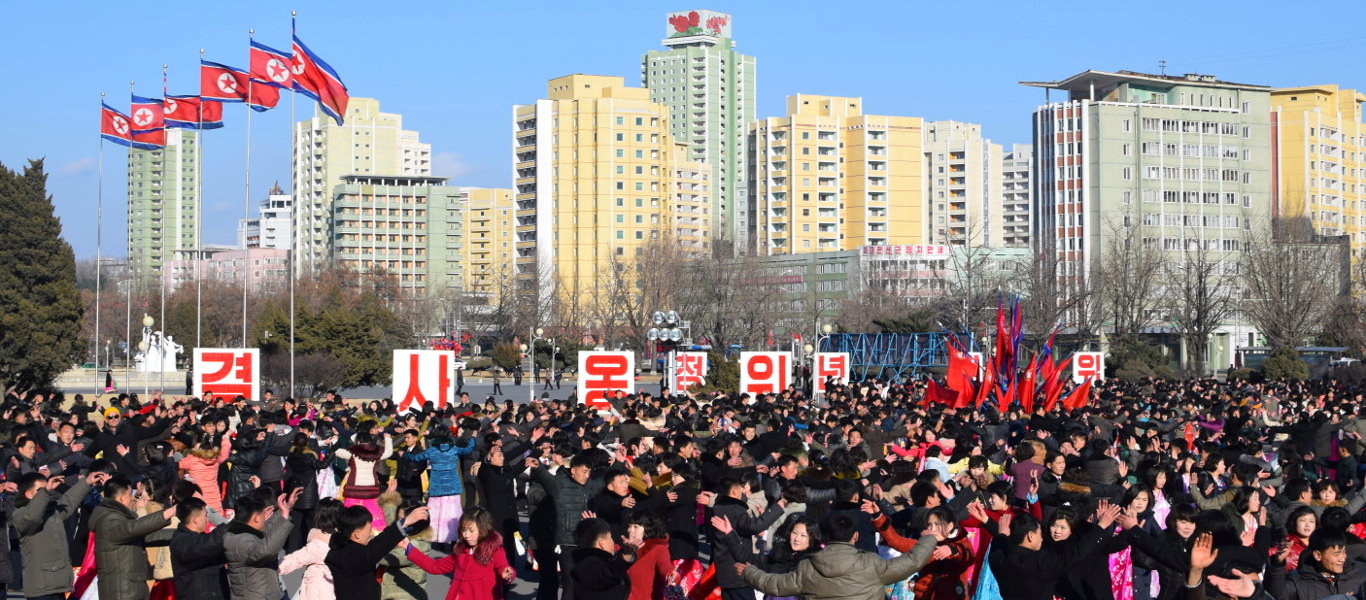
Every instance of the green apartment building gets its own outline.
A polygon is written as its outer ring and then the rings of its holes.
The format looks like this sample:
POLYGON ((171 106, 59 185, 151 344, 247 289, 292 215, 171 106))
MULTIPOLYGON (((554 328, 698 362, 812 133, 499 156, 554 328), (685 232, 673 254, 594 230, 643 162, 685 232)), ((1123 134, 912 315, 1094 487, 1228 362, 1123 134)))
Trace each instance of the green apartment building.
POLYGON ((400 289, 411 296, 440 294, 464 289, 463 255, 464 235, 463 203, 467 196, 457 187, 444 185, 447 178, 425 176, 369 175, 347 175, 335 186, 330 219, 333 231, 329 251, 332 263, 360 274, 388 274, 400 289))
POLYGON ((672 139, 688 146, 687 160, 706 163, 711 171, 710 234, 713 249, 720 255, 728 255, 736 248, 748 248, 747 230, 748 214, 745 154, 745 136, 749 122, 755 119, 755 58, 738 53, 731 37, 731 15, 705 10, 670 13, 667 18, 665 45, 669 49, 648 51, 643 57, 641 70, 642 86, 648 89, 651 101, 669 107, 672 139))
MULTIPOLYGON (((1236 286, 1237 263, 1245 249, 1263 239, 1273 207, 1273 151, 1269 87, 1223 81, 1209 75, 1190 74, 1178 76, 1090 70, 1059 81, 1023 83, 1045 89, 1045 104, 1034 110, 1033 149, 1035 160, 1033 238, 1040 251, 1052 252, 1059 261, 1059 281, 1064 290, 1081 290, 1125 239, 1159 250, 1167 268, 1178 269, 1189 260, 1221 263, 1222 285, 1236 286)), ((1246 345, 1252 329, 1232 322, 1217 332, 1207 364, 1219 368, 1229 365, 1232 349, 1246 345)), ((1153 315, 1158 327, 1171 321, 1164 315, 1153 315)))
POLYGON ((181 258, 177 253, 195 250, 198 243, 197 192, 198 168, 194 132, 183 129, 166 129, 166 145, 164 149, 154 150, 130 149, 128 153, 127 202, 127 222, 128 264, 131 277, 144 283, 160 277, 163 264, 181 258))

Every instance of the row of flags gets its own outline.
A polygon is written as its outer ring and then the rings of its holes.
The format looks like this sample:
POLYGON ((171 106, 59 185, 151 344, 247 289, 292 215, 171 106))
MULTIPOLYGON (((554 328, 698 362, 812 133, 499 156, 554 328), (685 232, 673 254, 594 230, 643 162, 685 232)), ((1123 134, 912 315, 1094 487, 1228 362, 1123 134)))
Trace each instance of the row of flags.
POLYGON ((251 40, 247 70, 200 59, 200 92, 196 95, 171 95, 163 93, 162 99, 132 95, 130 109, 126 114, 102 102, 101 115, 101 136, 111 142, 138 149, 157 149, 165 147, 167 127, 203 130, 221 128, 223 124, 223 103, 244 103, 255 111, 269 110, 278 104, 281 90, 294 91, 315 100, 324 112, 341 126, 349 99, 348 90, 333 68, 310 50, 295 33, 291 52, 287 53, 251 40))
POLYGON ((1027 413, 1033 412, 1037 401, 1049 412, 1061 401, 1065 410, 1070 411, 1085 406, 1090 399, 1093 377, 1089 377, 1063 395, 1062 388, 1073 356, 1069 356, 1056 363, 1053 349, 1056 335, 1055 330, 1041 350, 1031 356, 1022 372, 1018 367, 1021 356, 1020 345, 1023 338, 1021 307, 1018 298, 1010 303, 1009 310, 998 302, 996 344, 980 363, 959 344, 954 335, 946 336, 949 341, 946 381, 943 387, 931 378, 925 396, 925 404, 940 403, 958 410, 972 406, 979 407, 992 400, 1002 410, 1017 404, 1027 413))

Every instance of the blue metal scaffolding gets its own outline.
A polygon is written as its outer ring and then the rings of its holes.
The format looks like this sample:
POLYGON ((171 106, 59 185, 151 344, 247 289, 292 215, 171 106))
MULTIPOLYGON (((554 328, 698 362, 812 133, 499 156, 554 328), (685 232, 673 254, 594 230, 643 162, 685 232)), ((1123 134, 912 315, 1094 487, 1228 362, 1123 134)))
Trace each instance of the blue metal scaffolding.
MULTIPOLYGON (((822 340, 819 352, 846 352, 850 354, 851 379, 857 381, 868 379, 887 379, 902 381, 931 367, 946 367, 948 358, 947 339, 952 333, 932 333, 832 334, 822 340)), ((956 335, 964 347, 971 349, 974 344, 970 332, 956 335)))

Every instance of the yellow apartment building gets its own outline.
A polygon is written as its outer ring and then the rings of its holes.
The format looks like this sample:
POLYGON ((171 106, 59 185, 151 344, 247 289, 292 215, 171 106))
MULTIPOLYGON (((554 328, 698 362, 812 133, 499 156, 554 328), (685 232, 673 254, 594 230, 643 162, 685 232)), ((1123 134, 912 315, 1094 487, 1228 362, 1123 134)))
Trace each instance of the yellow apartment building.
POLYGON ((1363 127, 1361 107, 1366 95, 1334 85, 1321 85, 1276 89, 1270 92, 1275 139, 1277 180, 1277 214, 1287 217, 1308 217, 1316 232, 1323 235, 1348 235, 1355 260, 1361 260, 1366 249, 1366 131, 1363 127))
MULTIPOLYGON (((627 87, 621 77, 576 74, 549 80, 546 98, 513 108, 515 234, 515 267, 519 293, 548 303, 552 290, 559 290, 555 300, 571 300, 581 306, 593 306, 607 280, 601 276, 615 263, 627 263, 651 240, 666 239, 676 226, 673 208, 685 190, 674 183, 679 174, 703 172, 699 164, 689 163, 669 134, 669 108, 650 101, 646 89, 627 87)), ((691 179, 708 194, 702 197, 710 201, 705 179, 691 179)), ((709 221, 701 231, 710 231, 709 221)), ((692 242, 703 236, 688 236, 692 242)))
POLYGON ((459 187, 464 216, 465 237, 465 291, 469 293, 495 301, 514 272, 514 253, 515 207, 512 190, 507 188, 459 187))
POLYGON ((860 98, 796 95, 787 98, 787 116, 761 119, 750 125, 747 140, 751 178, 749 239, 753 240, 751 251, 759 255, 789 254, 856 249, 863 246, 926 243, 927 232, 922 184, 923 163, 922 118, 863 115, 860 98))

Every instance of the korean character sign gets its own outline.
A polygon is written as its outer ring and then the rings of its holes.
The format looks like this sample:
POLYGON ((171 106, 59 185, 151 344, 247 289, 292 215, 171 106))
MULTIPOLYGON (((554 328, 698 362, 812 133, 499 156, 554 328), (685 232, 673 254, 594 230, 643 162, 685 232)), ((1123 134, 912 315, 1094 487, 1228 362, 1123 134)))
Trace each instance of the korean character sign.
POLYGON ((1078 352, 1073 355, 1072 366, 1072 377, 1074 382, 1079 384, 1089 377, 1093 377, 1097 380, 1104 379, 1105 362, 1103 352, 1078 352))
POLYGON ((791 372, 791 355, 784 352, 741 352, 740 367, 740 392, 751 395, 779 393, 788 386, 791 372))
POLYGON ((704 352, 680 352, 675 354, 675 367, 672 371, 669 389, 675 392, 684 392, 694 386, 705 385, 705 380, 708 370, 708 355, 704 352))
POLYGON ((253 348, 195 348, 193 355, 193 370, 192 391, 196 397, 203 398, 206 393, 211 393, 218 397, 230 400, 238 396, 254 401, 260 399, 260 350, 253 348))
POLYGON ((832 377, 836 378, 842 383, 848 383, 850 375, 850 354, 843 352, 819 352, 814 354, 814 390, 823 393, 825 382, 832 377))
POLYGON ((429 401, 438 408, 444 408, 455 401, 454 371, 455 354, 454 350, 393 350, 392 397, 397 403, 397 410, 401 414, 421 407, 429 401))
POLYGON ((603 412, 611 409, 607 399, 611 393, 622 392, 629 395, 635 393, 635 355, 631 352, 609 351, 579 351, 578 356, 578 372, 577 395, 579 402, 603 412))

